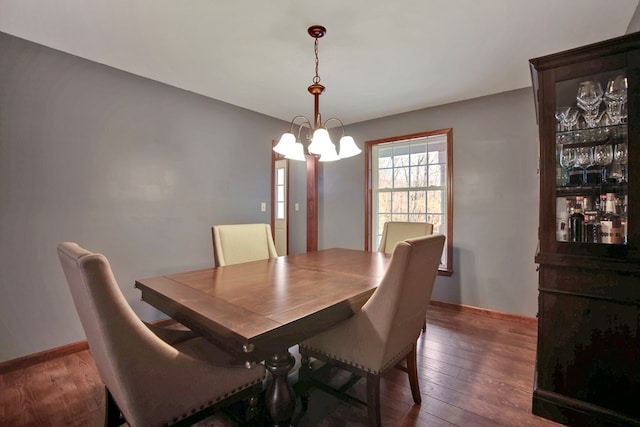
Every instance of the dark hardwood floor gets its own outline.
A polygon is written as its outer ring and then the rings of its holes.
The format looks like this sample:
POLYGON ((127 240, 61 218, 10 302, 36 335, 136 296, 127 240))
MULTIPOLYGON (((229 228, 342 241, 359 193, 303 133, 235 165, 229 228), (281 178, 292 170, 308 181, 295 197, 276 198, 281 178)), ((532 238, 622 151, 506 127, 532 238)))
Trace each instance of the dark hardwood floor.
MULTIPOLYGON (((431 306, 428 313, 427 333, 418 340, 418 360, 422 401, 422 405, 414 405, 406 376, 401 370, 394 370, 381 382, 382 424, 395 427, 422 426, 426 427, 455 426, 559 426, 557 424, 531 414, 531 398, 535 356, 536 329, 534 325, 499 319, 435 306, 431 306)), ((0 375, 0 426, 101 426, 103 421, 103 387, 89 351, 76 353, 0 375)), ((366 426, 366 408, 345 403, 317 390, 312 392, 307 413, 296 412, 293 422, 297 426, 366 426)), ((198 426, 236 426, 226 414, 220 414, 198 423, 198 426)), ((352 389, 355 395, 364 400, 365 384, 360 380, 352 389)))

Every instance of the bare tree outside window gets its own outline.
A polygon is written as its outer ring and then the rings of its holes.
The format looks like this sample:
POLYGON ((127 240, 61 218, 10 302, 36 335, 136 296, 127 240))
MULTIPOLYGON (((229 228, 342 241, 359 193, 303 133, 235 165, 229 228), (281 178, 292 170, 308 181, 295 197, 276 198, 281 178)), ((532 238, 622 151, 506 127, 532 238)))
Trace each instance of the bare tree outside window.
POLYGON ((452 190, 451 186, 452 162, 452 129, 446 129, 437 131, 366 142, 366 160, 368 165, 366 205, 366 249, 374 250, 378 246, 384 225, 387 221, 427 222, 433 224, 434 232, 447 235, 447 246, 443 253, 441 270, 444 274, 451 273, 452 233, 452 190))

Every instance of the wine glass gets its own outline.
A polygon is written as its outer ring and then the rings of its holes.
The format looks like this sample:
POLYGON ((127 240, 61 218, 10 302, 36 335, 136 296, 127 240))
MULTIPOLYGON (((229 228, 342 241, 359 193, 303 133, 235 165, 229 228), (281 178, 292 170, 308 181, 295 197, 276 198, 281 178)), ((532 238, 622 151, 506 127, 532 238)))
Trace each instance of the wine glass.
POLYGON ((601 85, 598 81, 592 80, 581 82, 578 89, 577 98, 577 105, 584 110, 583 117, 589 127, 596 127, 603 116, 604 112, 599 112, 599 109, 604 93, 601 85))
POLYGON ((606 107, 607 115, 610 124, 620 124, 622 117, 622 108, 627 99, 627 78, 623 75, 617 75, 608 81, 604 95, 606 107))
POLYGON ((564 125, 565 119, 566 116, 570 109, 569 107, 557 107, 555 113, 555 117, 558 123, 558 131, 562 132, 562 131, 566 130, 564 125))
POLYGON ((597 81, 593 80, 589 80, 580 83, 578 88, 577 101, 585 107, 592 109, 600 104, 601 101, 604 94, 601 84, 597 81))
POLYGON ((591 147, 579 147, 574 150, 576 150, 576 154, 575 166, 581 168, 583 171, 583 175, 582 173, 583 178, 581 183, 586 183, 586 177, 587 167, 593 164, 593 151, 591 147))
POLYGON ((594 147, 594 163, 599 166, 601 166, 602 171, 601 172, 602 182, 605 183, 607 182, 608 174, 608 168, 611 164, 613 160, 613 147, 609 144, 602 144, 594 147))
POLYGON ((563 168, 566 169, 566 183, 571 184, 579 185, 582 181, 582 177, 577 177, 578 172, 574 171, 574 167, 576 163, 576 149, 568 146, 567 145, 563 145, 560 152, 560 163, 563 168))
POLYGON ((618 75, 609 80, 607 84, 606 89, 604 96, 607 98, 622 102, 622 103, 626 102, 627 98, 627 78, 623 75, 618 75))
POLYGON ((564 116, 562 120, 565 127, 565 130, 572 130, 577 123, 578 122, 579 114, 579 110, 575 108, 568 108, 565 112, 564 116))
POLYGON ((626 182, 626 169, 628 158, 628 151, 627 142, 616 143, 614 150, 613 155, 615 161, 619 164, 621 168, 620 181, 622 183, 626 182))

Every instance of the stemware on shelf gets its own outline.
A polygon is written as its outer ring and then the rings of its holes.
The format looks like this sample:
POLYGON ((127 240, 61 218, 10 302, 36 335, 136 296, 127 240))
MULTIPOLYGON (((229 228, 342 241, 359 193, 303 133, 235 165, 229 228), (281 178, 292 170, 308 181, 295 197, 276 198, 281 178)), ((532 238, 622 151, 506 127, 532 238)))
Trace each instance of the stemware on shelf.
POLYGON ((565 122, 565 118, 570 109, 570 107, 558 107, 557 109, 556 107, 555 117, 558 123, 557 127, 558 131, 562 131, 566 130, 564 122, 565 122))
POLYGON ((613 154, 614 160, 620 167, 620 182, 624 184, 627 180, 626 173, 627 173, 628 151, 627 142, 620 142, 615 144, 615 146, 613 154))
POLYGON ((583 110, 583 117, 589 128, 590 127, 597 127, 605 112, 599 112, 599 107, 605 94, 599 81, 593 80, 588 80, 580 83, 576 97, 578 106, 583 110))
POLYGON ((594 164, 595 164, 601 167, 601 182, 606 183, 611 179, 608 177, 609 167, 613 160, 613 150, 612 145, 608 144, 602 144, 594 147, 594 154, 593 152, 594 164))
POLYGON ((566 170, 566 183, 572 185, 577 185, 581 184, 582 180, 582 173, 580 168, 575 168, 576 162, 576 148, 573 148, 567 145, 562 145, 560 152, 560 163, 562 167, 566 170))
POLYGON ((623 114, 623 107, 627 100, 627 78, 623 75, 617 75, 608 81, 604 95, 607 116, 609 124, 618 124, 621 122, 623 114))
POLYGON ((587 184, 587 168, 592 165, 594 161, 593 156, 593 151, 592 147, 576 147, 576 155, 575 166, 582 169, 582 181, 576 184, 587 184))
POLYGON ((579 110, 575 108, 570 108, 566 110, 566 111, 563 118, 563 124, 566 130, 570 131, 574 129, 578 122, 579 116, 579 110))

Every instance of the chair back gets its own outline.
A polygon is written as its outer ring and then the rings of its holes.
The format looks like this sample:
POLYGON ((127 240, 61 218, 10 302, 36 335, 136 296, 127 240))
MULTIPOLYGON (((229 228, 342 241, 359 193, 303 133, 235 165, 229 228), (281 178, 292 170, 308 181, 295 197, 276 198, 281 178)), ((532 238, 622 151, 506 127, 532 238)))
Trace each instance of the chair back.
POLYGON ((393 249, 398 242, 411 238, 433 234, 433 224, 421 222, 398 222, 393 221, 384 223, 383 231, 379 247, 377 252, 383 252, 389 254, 393 253, 393 249))
POLYGON ((216 266, 223 266, 273 258, 278 257, 274 243, 270 224, 247 224, 217 225, 212 227, 212 237, 214 252, 214 260, 216 266))
POLYGON ((87 338, 90 350, 101 378, 118 404, 125 418, 131 422, 140 418, 136 411, 149 411, 149 398, 145 381, 150 376, 161 378, 160 372, 152 373, 156 370, 154 353, 163 352, 174 358, 178 355, 178 351, 155 336, 134 313, 124 297, 115 279, 108 261, 103 255, 90 252, 75 243, 65 242, 58 245, 58 254, 74 303, 87 338))
POLYGON ((445 240, 445 235, 438 234, 409 239, 397 243, 387 270, 379 286, 362 308, 362 313, 381 339, 380 345, 384 347, 382 358, 383 363, 395 363, 396 356, 414 344, 421 331, 431 297, 440 262, 445 240))

